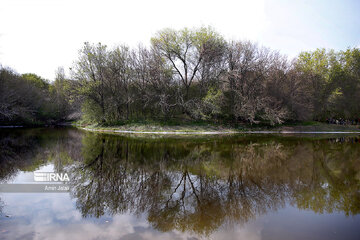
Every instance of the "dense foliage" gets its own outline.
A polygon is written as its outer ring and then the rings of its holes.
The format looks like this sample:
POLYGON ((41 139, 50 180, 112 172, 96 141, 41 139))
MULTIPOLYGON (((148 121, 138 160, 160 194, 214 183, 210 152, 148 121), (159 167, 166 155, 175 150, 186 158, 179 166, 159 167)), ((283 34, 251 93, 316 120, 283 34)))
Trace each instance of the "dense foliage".
POLYGON ((56 74, 58 75, 55 81, 50 84, 48 81, 34 74, 26 74, 20 75, 11 70, 0 66, 0 119, 1 125, 15 124, 34 125, 55 124, 67 120, 75 110, 77 105, 73 103, 70 88, 74 88, 70 80, 61 79, 61 74, 56 74))
POLYGON ((304 52, 292 61, 277 52, 247 41, 227 41, 211 28, 185 29, 180 30, 165 29, 158 32, 151 40, 151 46, 132 49, 126 46, 119 46, 109 50, 106 45, 85 43, 71 71, 71 77, 66 78, 63 71, 59 69, 55 82, 50 84, 33 74, 19 76, 6 69, 1 69, 0 89, 1 93, 0 121, 12 121, 16 119, 28 119, 61 121, 78 117, 80 107, 84 121, 110 124, 114 124, 127 120, 151 119, 156 120, 166 120, 175 118, 185 120, 204 120, 216 122, 237 122, 277 124, 289 120, 318 120, 323 121, 329 118, 340 118, 352 120, 360 118, 360 50, 355 48, 337 52, 321 49, 311 52, 304 52))

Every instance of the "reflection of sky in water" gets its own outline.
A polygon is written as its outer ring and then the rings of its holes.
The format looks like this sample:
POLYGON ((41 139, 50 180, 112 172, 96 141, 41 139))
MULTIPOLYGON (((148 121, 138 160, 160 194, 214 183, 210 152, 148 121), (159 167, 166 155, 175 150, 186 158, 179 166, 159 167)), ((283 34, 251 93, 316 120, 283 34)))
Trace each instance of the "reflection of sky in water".
MULTIPOLYGON (((3 212, 4 216, 0 216, 0 239, 88 239, 176 239, 200 239, 205 237, 203 237, 177 231, 172 231, 164 233, 156 230, 149 225, 144 215, 136 216, 129 214, 121 214, 113 216, 104 216, 100 218, 82 218, 81 214, 76 208, 76 199, 71 199, 68 193, 30 193, 26 194, 18 193, 2 193, 0 196, 5 204, 3 212)), ((260 239, 261 229, 255 224, 246 224, 245 228, 230 229, 221 229, 209 237, 216 239, 237 239, 242 236, 246 239, 260 239)), ((10 182, 16 183, 25 182, 32 174, 21 172, 10 182)), ((41 167, 38 171, 52 171, 51 166, 41 167)))
MULTIPOLYGON (((23 183, 28 183, 35 184, 38 182, 34 182, 34 176, 33 172, 30 172, 19 171, 16 175, 11 178, 7 183, 18 183, 16 184, 23 183)), ((48 165, 41 166, 35 171, 34 172, 54 172, 54 165, 52 164, 46 164, 48 165)), ((41 184, 43 183, 39 182, 37 183, 41 184)))
MULTIPOLYGON (((245 239, 249 240, 272 239, 358 239, 360 232, 358 228, 360 221, 360 216, 346 217, 342 213, 324 214, 315 214, 311 211, 304 211, 288 205, 276 212, 272 212, 266 215, 250 221, 242 226, 236 225, 232 227, 223 226, 209 236, 198 236, 177 231, 160 232, 151 227, 147 221, 145 215, 135 216, 129 213, 112 216, 104 216, 100 218, 82 218, 81 214, 76 208, 76 199, 71 199, 68 193, 31 193, 27 194, 17 193, 4 193, 0 196, 5 205, 2 213, 11 217, 0 216, 0 239, 127 239, 199 239, 203 238, 210 239, 245 239)), ((22 173, 15 178, 20 181, 25 178, 22 173)))

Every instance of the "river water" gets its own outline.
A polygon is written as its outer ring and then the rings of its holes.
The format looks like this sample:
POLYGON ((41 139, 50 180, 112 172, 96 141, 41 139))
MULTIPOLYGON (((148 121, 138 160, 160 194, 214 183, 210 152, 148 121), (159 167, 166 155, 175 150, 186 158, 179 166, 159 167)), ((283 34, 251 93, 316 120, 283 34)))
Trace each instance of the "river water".
POLYGON ((249 240, 284 239, 360 239, 360 135, 339 135, 313 134, 301 135, 243 134, 220 136, 148 136, 106 134, 89 132, 72 128, 0 129, 0 184, 15 191, 0 191, 0 239, 195 239, 245 239, 249 240), (33 186, 44 182, 34 182, 34 175, 52 173, 69 176, 69 191, 57 192, 34 192, 33 186), (27 191, 16 190, 17 185, 26 184, 27 191))

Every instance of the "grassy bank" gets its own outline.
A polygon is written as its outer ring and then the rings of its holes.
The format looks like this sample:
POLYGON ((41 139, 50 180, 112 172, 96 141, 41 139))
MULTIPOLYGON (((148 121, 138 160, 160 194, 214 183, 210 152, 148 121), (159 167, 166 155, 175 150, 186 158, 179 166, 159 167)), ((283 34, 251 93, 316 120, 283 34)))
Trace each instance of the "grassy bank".
POLYGON ((178 122, 174 121, 170 122, 140 121, 132 122, 127 122, 111 125, 91 124, 78 123, 74 123, 74 126, 89 130, 111 132, 120 131, 124 131, 144 133, 152 132, 163 133, 161 132, 188 133, 230 133, 256 131, 292 132, 360 132, 360 126, 350 125, 337 125, 318 122, 307 122, 285 123, 286 124, 272 126, 268 125, 230 124, 222 123, 217 124, 208 122, 178 122))

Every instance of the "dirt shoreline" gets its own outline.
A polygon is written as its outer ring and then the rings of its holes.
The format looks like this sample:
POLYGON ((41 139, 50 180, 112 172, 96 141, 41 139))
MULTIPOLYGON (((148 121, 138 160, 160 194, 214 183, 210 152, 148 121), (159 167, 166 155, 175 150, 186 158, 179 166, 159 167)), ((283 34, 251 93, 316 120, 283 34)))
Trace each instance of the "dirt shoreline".
POLYGON ((277 131, 196 131, 141 131, 122 130, 110 129, 98 129, 84 128, 80 128, 87 131, 100 132, 122 133, 137 134, 148 134, 171 135, 205 135, 238 134, 360 134, 360 131, 281 131, 283 130, 277 131))

